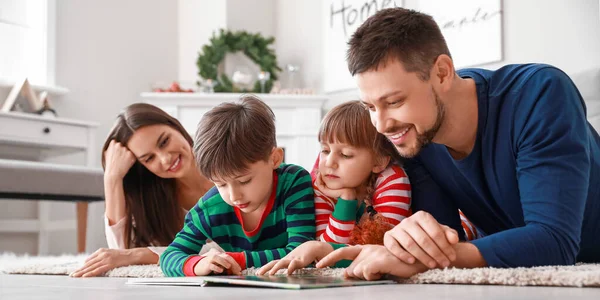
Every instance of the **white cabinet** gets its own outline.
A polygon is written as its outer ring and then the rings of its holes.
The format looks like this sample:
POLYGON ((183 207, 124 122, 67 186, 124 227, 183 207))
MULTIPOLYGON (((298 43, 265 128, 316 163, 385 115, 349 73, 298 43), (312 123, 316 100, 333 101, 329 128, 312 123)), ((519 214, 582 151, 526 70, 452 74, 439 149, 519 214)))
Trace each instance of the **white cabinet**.
MULTIPOLYGON (((324 96, 304 95, 257 94, 258 97, 271 107, 276 117, 276 130, 278 146, 285 149, 285 162, 300 165, 310 171, 319 152, 319 146, 317 135, 322 116, 322 109, 327 98, 324 96)), ((141 96, 144 102, 156 105, 178 119, 189 133, 194 136, 199 121, 204 114, 213 107, 224 102, 232 102, 238 100, 241 94, 221 93, 208 94, 194 93, 142 93, 141 96)))
MULTIPOLYGON (((75 153, 85 153, 85 165, 89 167, 93 165, 96 158, 95 132, 98 124, 90 122, 57 118, 45 118, 38 115, 14 112, 0 112, 0 159, 36 161, 43 161, 58 156, 75 153)), ((0 219, 0 233, 38 233, 38 254, 47 254, 49 245, 49 232, 71 230, 77 227, 78 252, 84 252, 86 243, 87 214, 88 202, 77 202, 76 208, 77 214, 77 220, 51 220, 50 215, 51 201, 38 201, 38 218, 26 219, 0 219)), ((11 174, 0 173, 0 181, 3 176, 11 176, 11 174)), ((5 209, 3 206, 4 202, 0 202, 0 209, 5 209)), ((0 201, 9 201, 4 199, 0 196, 0 201)), ((0 194, 5 191, 0 190, 0 194)))

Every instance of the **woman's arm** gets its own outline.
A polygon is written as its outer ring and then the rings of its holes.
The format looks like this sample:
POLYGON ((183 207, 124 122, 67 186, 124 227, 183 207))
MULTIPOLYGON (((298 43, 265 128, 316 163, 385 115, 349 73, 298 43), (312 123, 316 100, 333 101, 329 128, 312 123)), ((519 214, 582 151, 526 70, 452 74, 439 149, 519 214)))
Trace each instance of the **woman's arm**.
POLYGON ((125 197, 123 183, 123 179, 136 160, 135 155, 120 143, 112 140, 104 154, 105 158, 104 188, 105 196, 105 205, 106 215, 109 225, 113 225, 125 217, 125 197))
POLYGON ((105 206, 105 214, 108 221, 108 226, 113 226, 126 217, 125 204, 125 198, 123 186, 123 178, 119 178, 116 176, 109 175, 105 173, 104 180, 105 206))
POLYGON ((154 264, 158 263, 159 257, 157 254, 148 248, 144 247, 145 248, 119 249, 107 249, 103 248, 98 250, 86 259, 84 266, 83 266, 76 271, 69 275, 72 277, 92 277, 99 276, 115 268, 125 266, 133 265, 154 264))

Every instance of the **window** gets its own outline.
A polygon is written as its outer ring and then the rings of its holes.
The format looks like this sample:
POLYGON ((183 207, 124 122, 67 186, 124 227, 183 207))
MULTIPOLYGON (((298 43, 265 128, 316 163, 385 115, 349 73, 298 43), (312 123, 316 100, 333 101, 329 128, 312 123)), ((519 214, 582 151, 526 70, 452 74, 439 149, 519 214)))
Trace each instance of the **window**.
POLYGON ((55 0, 0 0, 0 46, 0 80, 9 81, 14 81, 27 77, 31 83, 39 85, 54 85, 54 30, 55 0))

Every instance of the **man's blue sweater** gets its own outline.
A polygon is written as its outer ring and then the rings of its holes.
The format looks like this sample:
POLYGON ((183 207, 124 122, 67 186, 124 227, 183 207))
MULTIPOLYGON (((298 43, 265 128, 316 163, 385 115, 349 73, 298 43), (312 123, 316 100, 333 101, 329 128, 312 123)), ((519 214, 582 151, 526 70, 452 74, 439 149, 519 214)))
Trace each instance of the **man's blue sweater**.
POLYGON ((577 261, 600 262, 600 137, 587 121, 585 104, 576 87, 566 74, 552 66, 535 64, 506 66, 495 71, 476 69, 466 69, 457 72, 463 78, 472 78, 476 84, 479 114, 476 140, 473 150, 465 159, 454 160, 444 145, 432 144, 425 147, 418 156, 408 162, 406 166, 413 190, 413 209, 429 211, 440 223, 446 224, 462 232, 457 212, 458 208, 487 236, 472 242, 479 250, 490 267, 508 267, 573 264, 577 261))

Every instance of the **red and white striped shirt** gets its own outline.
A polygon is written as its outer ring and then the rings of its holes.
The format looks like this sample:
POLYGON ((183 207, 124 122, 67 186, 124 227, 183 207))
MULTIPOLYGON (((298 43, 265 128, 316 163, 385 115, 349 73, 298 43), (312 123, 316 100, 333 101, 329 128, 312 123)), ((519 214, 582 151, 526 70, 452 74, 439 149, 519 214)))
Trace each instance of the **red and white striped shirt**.
MULTIPOLYGON (((313 184, 315 195, 315 202, 316 224, 317 239, 328 242, 332 242, 342 244, 347 244, 350 239, 350 235, 360 217, 357 214, 359 206, 358 200, 340 200, 329 197, 319 190, 314 183, 317 175, 313 171, 313 184)), ((399 165, 392 164, 378 175, 375 185, 375 190, 371 200, 374 209, 388 220, 392 225, 396 225, 411 214, 410 208, 411 202, 411 189, 409 180, 404 170, 399 165)))
MULTIPOLYGON (((316 223, 317 239, 323 241, 347 244, 350 238, 350 234, 354 228, 356 223, 362 217, 356 215, 358 209, 357 205, 357 201, 338 201, 323 194, 314 183, 316 179, 317 174, 319 159, 318 157, 311 172, 315 197, 316 223)), ((385 216, 392 225, 396 225, 405 218, 411 214, 410 206, 411 202, 411 190, 409 180, 405 172, 400 166, 393 164, 381 173, 376 182, 376 186, 373 198, 373 202, 375 210, 385 216), (394 199, 395 195, 399 195, 399 199, 394 199)), ((468 220, 464 214, 459 209, 460 220, 465 234, 466 240, 474 240, 485 236, 472 222, 468 220)))

